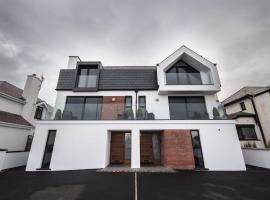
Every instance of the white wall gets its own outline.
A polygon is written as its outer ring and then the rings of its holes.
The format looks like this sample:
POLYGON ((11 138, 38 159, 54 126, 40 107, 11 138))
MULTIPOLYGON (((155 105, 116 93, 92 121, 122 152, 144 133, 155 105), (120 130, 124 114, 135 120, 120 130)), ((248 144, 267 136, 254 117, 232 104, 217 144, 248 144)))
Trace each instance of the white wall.
POLYGON ((260 131, 258 124, 256 124, 255 119, 252 117, 242 117, 235 120, 237 125, 238 124, 245 125, 245 124, 249 125, 253 125, 255 126, 255 130, 258 140, 259 141, 240 141, 242 147, 244 147, 244 145, 248 143, 252 144, 255 143, 257 148, 264 148, 264 144, 261 132, 260 131))
POLYGON ((25 166, 26 165, 29 153, 30 152, 5 152, 4 163, 3 161, 2 167, 2 169, 0 165, 0 171, 6 169, 13 168, 21 166, 25 166))
POLYGON ((21 151, 25 149, 26 144, 27 140, 27 136, 31 134, 31 130, 30 129, 18 128, 11 127, 0 125, 0 148, 5 149, 6 149, 9 151, 21 151))
POLYGON ((242 102, 244 102, 246 107, 246 111, 245 109, 243 112, 251 113, 255 114, 255 112, 253 108, 252 101, 250 99, 247 99, 240 101, 233 104, 229 105, 225 107, 227 114, 231 114, 242 111, 241 107, 240 104, 242 102))
MULTIPOLYGON (((205 164, 205 167, 211 170, 245 170, 245 166, 235 126, 234 121, 228 120, 149 120, 145 121, 46 121, 41 121, 37 123, 36 130, 27 166, 27 171, 34 171, 41 166, 48 130, 52 129, 57 130, 55 144, 51 162, 51 170, 68 170, 85 169, 104 168, 108 163, 109 142, 108 131, 113 131, 128 130, 135 134, 140 130, 154 130, 177 129, 196 129, 200 131, 201 141, 205 164)), ((139 161, 133 157, 139 158, 140 149, 139 145, 132 144, 132 160, 139 161)), ((132 166, 139 166, 139 163, 132 163, 132 166)))
POLYGON ((258 116, 260 120, 264 133, 266 139, 270 144, 270 93, 268 92, 265 93, 255 97, 255 104, 258 114, 258 116))
POLYGON ((23 106, 23 104, 16 102, 0 96, 0 111, 3 111, 19 115, 21 115, 23 106))
POLYGON ((270 169, 270 149, 242 149, 245 162, 248 165, 255 166, 259 167, 266 168, 270 169))

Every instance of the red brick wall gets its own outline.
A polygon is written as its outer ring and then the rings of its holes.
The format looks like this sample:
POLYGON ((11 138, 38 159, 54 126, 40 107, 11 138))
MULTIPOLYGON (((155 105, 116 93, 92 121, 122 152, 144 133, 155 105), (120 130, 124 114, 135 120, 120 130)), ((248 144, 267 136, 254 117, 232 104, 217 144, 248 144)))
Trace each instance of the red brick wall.
POLYGON ((101 119, 106 120, 115 120, 118 118, 118 114, 123 114, 124 110, 125 98, 124 96, 103 96, 102 108, 101 115, 101 119), (115 101, 112 101, 113 98, 115 98, 115 101))
POLYGON ((174 169, 194 169, 195 167, 191 137, 190 132, 189 130, 164 130, 163 134, 162 135, 161 146, 161 150, 162 162, 164 166, 173 168, 174 169))

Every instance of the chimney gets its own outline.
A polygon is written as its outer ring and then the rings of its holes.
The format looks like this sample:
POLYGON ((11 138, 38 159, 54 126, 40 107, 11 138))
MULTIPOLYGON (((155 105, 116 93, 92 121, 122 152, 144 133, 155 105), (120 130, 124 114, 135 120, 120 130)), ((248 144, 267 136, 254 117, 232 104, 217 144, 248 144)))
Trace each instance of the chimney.
POLYGON ((33 117, 35 110, 35 105, 37 101, 39 93, 42 83, 43 79, 37 77, 36 74, 31 74, 33 75, 28 75, 22 95, 25 98, 26 102, 26 103, 23 108, 22 112, 22 116, 28 121, 33 124, 34 120, 33 121, 33 117))
POLYGON ((76 69, 77 63, 78 62, 82 60, 78 57, 80 56, 69 56, 68 64, 67 68, 70 69, 76 69))

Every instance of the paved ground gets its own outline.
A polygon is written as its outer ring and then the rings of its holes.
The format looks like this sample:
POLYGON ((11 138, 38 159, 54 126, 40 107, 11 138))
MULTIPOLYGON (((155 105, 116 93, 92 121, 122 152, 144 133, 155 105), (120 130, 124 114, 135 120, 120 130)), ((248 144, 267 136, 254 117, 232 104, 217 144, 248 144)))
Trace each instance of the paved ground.
MULTIPOLYGON (((135 200, 135 173, 96 173, 95 170, 70 171, 62 172, 24 172, 23 169, 16 169, 0 173, 0 200, 13 200, 18 199, 22 200, 26 199, 35 200, 80 200, 89 199, 98 200, 102 199, 107 200, 135 200)), ((252 200, 258 199, 263 200, 265 199, 270 200, 270 171, 253 168, 245 172, 215 172, 181 171, 177 173, 137 173, 138 196, 138 200, 175 200, 183 199, 187 200, 191 199, 206 200, 228 200, 241 199, 252 200)))

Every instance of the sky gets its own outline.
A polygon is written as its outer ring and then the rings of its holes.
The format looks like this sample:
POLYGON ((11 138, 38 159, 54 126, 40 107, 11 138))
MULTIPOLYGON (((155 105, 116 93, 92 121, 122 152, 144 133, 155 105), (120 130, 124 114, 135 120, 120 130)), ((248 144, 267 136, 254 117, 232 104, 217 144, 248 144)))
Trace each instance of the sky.
POLYGON ((221 81, 222 90, 218 95, 221 101, 244 86, 265 86, 270 85, 270 0, 191 0, 187 1, 177 0, 97 0, 60 0, 54 1, 48 0, 44 1, 30 0, 0 0, 0 80, 4 80, 23 88, 27 75, 32 74, 42 75, 45 77, 40 94, 41 98, 54 105, 56 94, 55 90, 60 69, 66 68, 69 56, 74 55, 79 56, 84 61, 101 61, 104 66, 113 65, 156 65, 182 45, 185 45, 217 65, 221 81))

